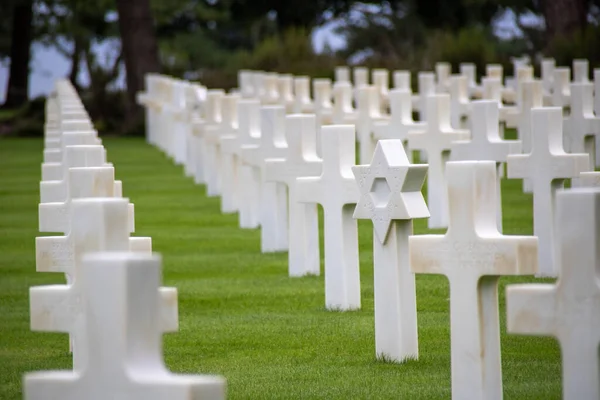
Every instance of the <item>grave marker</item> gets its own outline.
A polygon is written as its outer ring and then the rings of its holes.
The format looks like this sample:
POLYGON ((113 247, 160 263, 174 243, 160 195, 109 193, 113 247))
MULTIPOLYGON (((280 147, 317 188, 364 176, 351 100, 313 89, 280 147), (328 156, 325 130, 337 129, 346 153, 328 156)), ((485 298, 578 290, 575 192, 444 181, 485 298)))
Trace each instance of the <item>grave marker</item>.
POLYGON ((499 232, 502 232, 502 211, 500 193, 501 172, 509 154, 517 153, 521 153, 521 145, 520 141, 510 140, 503 140, 499 134, 499 115, 498 102, 491 100, 482 100, 472 102, 471 117, 471 140, 456 141, 452 143, 451 152, 451 161, 485 161, 487 160, 496 162, 496 192, 498 195, 497 203, 499 206, 497 209, 497 227, 499 232))
MULTIPOLYGON (((81 326, 88 334, 81 344, 83 350, 89 354, 85 368, 72 371, 50 371, 27 373, 24 378, 24 399, 29 400, 80 400, 129 399, 160 400, 225 399, 225 379, 213 376, 173 375, 165 368, 162 356, 163 307, 164 297, 159 295, 161 261, 159 256, 124 253, 96 253, 85 256, 80 281, 81 293, 85 293, 77 307, 81 310, 81 326)), ((60 296, 57 291, 52 294, 57 301, 60 296)))
POLYGON ((257 185, 259 193, 259 217, 261 229, 261 249, 262 253, 284 251, 288 249, 287 198, 285 186, 279 183, 265 181, 265 160, 272 158, 286 158, 288 149, 285 139, 284 125, 285 121, 285 109, 281 106, 265 106, 260 108, 260 138, 258 144, 242 145, 240 152, 241 162, 251 169, 253 180, 257 185))
POLYGON ((428 117, 427 128, 423 133, 408 132, 409 148, 416 150, 422 150, 426 152, 429 163, 427 186, 428 190, 427 196, 429 210, 431 214, 428 223, 428 228, 442 228, 447 227, 448 213, 448 201, 445 178, 445 165, 450 155, 449 153, 453 142, 457 140, 469 140, 469 130, 455 130, 450 125, 450 99, 448 94, 437 94, 428 97, 427 112, 428 117))
MULTIPOLYGON (((118 198, 88 198, 72 200, 70 211, 68 234, 60 237, 36 237, 36 268, 38 272, 65 272, 71 277, 72 283, 68 285, 53 285, 30 288, 30 307, 31 329, 35 331, 60 332, 68 332, 73 340, 73 362, 74 370, 82 370, 87 363, 88 357, 84 343, 87 335, 83 321, 81 299, 85 294, 80 286, 81 260, 84 254, 94 251, 132 251, 144 253, 151 253, 151 238, 130 238, 128 231, 128 199, 118 198)), ((161 304, 162 326, 165 331, 174 331, 178 330, 176 300, 176 289, 163 289, 161 295, 163 299, 161 304)))
POLYGON ((352 217, 354 206, 360 197, 351 168, 355 163, 355 136, 354 125, 336 125, 334 126, 323 126, 321 135, 323 155, 322 172, 319 177, 302 177, 297 179, 297 197, 299 202, 311 204, 322 204, 324 216, 325 269, 325 303, 327 309, 340 310, 360 309, 360 278, 358 258, 358 240, 357 223, 352 217))
POLYGON ((410 266, 413 273, 443 274, 449 279, 450 289, 451 353, 452 399, 502 399, 501 359, 497 287, 500 276, 533 274, 537 265, 536 238, 525 236, 505 236, 498 232, 496 222, 497 209, 496 178, 496 166, 494 161, 461 161, 447 163, 447 174, 450 215, 449 227, 445 235, 419 235, 409 237, 410 266))
POLYGON ((539 276, 556 276, 557 271, 554 265, 555 245, 555 228, 553 219, 556 190, 562 187, 565 179, 578 177, 581 172, 588 170, 589 158, 588 154, 566 154, 562 146, 562 109, 557 107, 536 108, 531 111, 531 121, 532 143, 531 152, 527 154, 512 154, 507 156, 507 174, 509 178, 526 178, 531 181, 533 192, 533 206, 534 234, 539 238, 538 253, 540 264, 539 276))
POLYGON ((567 400, 600 398, 600 358, 598 350, 600 342, 600 321, 598 311, 600 307, 600 292, 599 281, 600 259, 598 251, 600 240, 600 191, 596 189, 580 189, 562 190, 556 195, 556 224, 561 227, 557 232, 557 263, 560 270, 557 284, 531 284, 509 285, 506 289, 507 331, 513 334, 552 336, 559 340, 562 356, 562 398, 567 400))
POLYGON ((315 176, 320 176, 322 168, 322 160, 316 155, 316 136, 317 127, 315 115, 288 115, 285 120, 285 129, 288 151, 285 159, 265 159, 265 180, 286 184, 288 189, 289 243, 288 262, 289 276, 320 275, 320 269, 318 211, 316 204, 302 203, 298 201, 297 178, 315 176))
POLYGON ((374 231, 373 240, 375 331, 376 353, 377 357, 398 362, 418 358, 418 340, 415 277, 410 271, 408 252, 408 238, 413 232, 412 219, 429 217, 429 213, 421 192, 427 171, 427 165, 411 165, 400 140, 380 140, 377 145, 371 164, 352 167, 361 196, 354 212, 354 219, 372 219, 374 231))

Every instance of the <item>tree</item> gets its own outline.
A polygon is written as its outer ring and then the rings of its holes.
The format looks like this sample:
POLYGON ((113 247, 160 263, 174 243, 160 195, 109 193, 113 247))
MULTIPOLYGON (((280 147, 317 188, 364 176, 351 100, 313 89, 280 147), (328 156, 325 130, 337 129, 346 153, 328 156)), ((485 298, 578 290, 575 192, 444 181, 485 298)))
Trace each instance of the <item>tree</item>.
POLYGON ((119 25, 127 79, 128 117, 130 121, 135 120, 140 110, 136 103, 136 94, 144 88, 145 74, 160 72, 160 67, 157 40, 149 0, 117 0, 117 6, 119 17, 119 25))
POLYGON ((6 97, 4 107, 9 108, 16 108, 21 106, 27 102, 28 96, 30 51, 32 40, 33 0, 18 0, 13 3, 12 16, 11 41, 9 54, 10 58, 10 66, 6 97))

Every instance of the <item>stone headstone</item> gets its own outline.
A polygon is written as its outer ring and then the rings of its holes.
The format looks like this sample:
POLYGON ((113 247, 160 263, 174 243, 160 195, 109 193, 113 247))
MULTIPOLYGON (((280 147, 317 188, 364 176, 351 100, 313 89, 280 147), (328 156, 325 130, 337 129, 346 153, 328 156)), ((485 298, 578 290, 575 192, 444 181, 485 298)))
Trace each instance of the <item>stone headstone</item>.
POLYGON ((228 122, 229 128, 224 131, 218 136, 220 160, 219 167, 221 188, 221 213, 232 213, 238 211, 242 196, 239 189, 239 159, 237 155, 231 152, 223 151, 224 143, 228 141, 234 141, 238 133, 239 126, 238 121, 238 109, 239 95, 227 95, 223 100, 223 120, 228 122))
POLYGON ((499 277, 506 275, 529 275, 535 272, 537 265, 536 237, 523 236, 505 236, 498 232, 496 220, 497 211, 496 176, 496 164, 492 161, 461 161, 447 163, 447 175, 450 215, 449 227, 445 235, 426 235, 410 236, 409 241, 410 267, 414 273, 437 274, 445 275, 448 279, 450 288, 451 360, 452 398, 502 399, 502 386, 500 336, 497 289, 499 277))
POLYGON ((253 180, 259 189, 259 218, 261 229, 261 249, 262 253, 284 251, 288 249, 288 233, 287 198, 285 185, 275 182, 268 182, 265 178, 265 160, 273 158, 285 158, 289 150, 285 140, 285 109, 281 106, 265 106, 260 109, 260 138, 258 144, 241 145, 240 157, 243 164, 252 169, 253 180))
POLYGON ((316 204, 298 202, 297 183, 297 178, 319 176, 322 169, 322 160, 316 155, 316 135, 317 127, 315 115, 303 115, 297 114, 287 116, 285 122, 285 129, 288 151, 285 159, 265 159, 265 178, 267 182, 278 182, 287 185, 288 194, 289 234, 288 267, 290 276, 319 275, 320 271, 318 212, 316 204))
POLYGON ((298 76, 294 78, 294 93, 295 97, 294 110, 295 113, 310 113, 314 112, 314 105, 311 99, 310 94, 310 78, 305 76, 298 76))
POLYGON ((581 172, 578 179, 580 188, 581 187, 600 187, 600 171, 588 171, 584 172, 581 172))
POLYGON ((436 93, 448 93, 450 88, 450 79, 452 72, 451 64, 447 62, 437 62, 435 65, 436 87, 436 93))
MULTIPOLYGON (((453 142, 451 149, 451 161, 496 161, 496 193, 500 196, 500 190, 501 172, 509 154, 517 153, 521 153, 521 145, 520 141, 510 140, 503 140, 499 134, 499 115, 498 102, 491 100, 482 100, 472 102, 471 115, 471 140, 453 142)), ((502 215, 501 198, 499 197, 497 201, 498 206, 497 223, 498 232, 502 232, 502 215)))
POLYGON ((454 75, 449 80, 450 106, 451 126, 456 129, 468 128, 468 119, 470 112, 470 100, 468 90, 468 86, 467 77, 462 75, 454 75))
POLYGON ((337 66, 335 69, 335 82, 345 82, 350 83, 350 71, 349 67, 345 66, 337 66))
POLYGON ((281 74, 278 78, 278 83, 279 99, 278 104, 282 105, 286 108, 286 113, 292 113, 294 109, 293 79, 293 76, 290 74, 281 74))
POLYGON ((600 293, 599 280, 600 260, 598 251, 600 226, 600 193, 599 189, 577 189, 560 191, 556 197, 556 224, 561 227, 557 232, 557 247, 558 281, 554 284, 533 284, 509 285, 506 290, 507 332, 512 333, 530 335, 551 336, 557 339, 560 344, 562 360, 562 398, 567 400, 600 398, 600 356, 598 352, 600 341, 600 321, 598 311, 600 307, 600 293))
POLYGON ((359 142, 359 160, 364 163, 368 162, 372 156, 376 141, 373 135, 373 128, 376 122, 388 120, 388 116, 381 113, 380 97, 375 86, 363 86, 357 89, 358 93, 357 104, 357 115, 356 130, 359 142))
POLYGON ((584 83, 589 81, 589 61, 585 59, 574 59, 573 62, 573 82, 584 83))
POLYGON ((593 106, 593 84, 586 82, 571 84, 571 100, 570 115, 563 120, 564 142, 564 148, 567 152, 574 153, 588 153, 590 158, 590 166, 596 166, 596 153, 595 146, 597 142, 600 142, 600 118, 594 115, 593 106))
POLYGON ((332 102, 332 91, 331 80, 329 79, 319 78, 321 79, 314 79, 313 82, 314 104, 314 112, 317 117, 317 120, 320 125, 331 124, 332 120, 333 105, 332 102))
POLYGON ((448 93, 428 96, 427 111, 428 118, 427 129, 422 133, 415 133, 409 132, 408 139, 410 148, 414 150, 422 150, 426 152, 429 163, 427 186, 428 207, 431 214, 428 223, 429 228, 442 228, 447 227, 448 211, 448 201, 445 178, 445 165, 449 158, 449 153, 453 142, 457 140, 468 140, 470 135, 468 130, 454 130, 450 124, 450 99, 448 93))
POLYGON ((397 362, 418 358, 418 340, 415 277, 410 271, 408 252, 408 237, 413 234, 412 219, 428 217, 429 213, 421 192, 427 171, 427 165, 411 165, 400 140, 382 140, 378 142, 370 165, 360 165, 352 168, 361 196, 354 212, 354 219, 372 219, 374 231, 373 240, 375 331, 376 357, 397 362))
POLYGON ((353 95, 352 94, 352 85, 348 82, 336 82, 333 86, 333 99, 332 122, 335 124, 354 124, 357 120, 357 113, 352 104, 353 95))
POLYGON ((222 151, 236 157, 239 164, 237 193, 243 197, 244 201, 239 202, 239 222, 240 228, 247 229, 253 229, 259 226, 260 222, 260 177, 250 166, 241 164, 241 151, 243 146, 250 146, 260 144, 260 102, 254 99, 244 100, 239 100, 237 109, 238 119, 238 128, 237 135, 229 137, 223 137, 221 143, 222 151))
POLYGON ((529 179, 532 185, 533 197, 533 210, 534 234, 539 238, 538 255, 540 263, 539 276, 556 276, 557 271, 554 264, 556 227, 553 220, 556 190, 563 186, 564 179, 575 178, 583 171, 588 170, 589 158, 588 154, 566 154, 562 146, 562 109, 555 107, 536 108, 531 111, 531 123, 532 143, 531 152, 524 154, 512 154, 507 156, 507 174, 509 178, 529 179))
POLYGON ((556 107, 564 107, 570 104, 570 68, 558 67, 560 68, 555 68, 553 78, 552 101, 552 105, 556 107))
MULTIPOLYGON (((402 141, 404 149, 408 149, 408 141, 409 133, 423 133, 426 129, 426 123, 422 122, 414 122, 412 114, 412 103, 411 99, 412 95, 410 91, 403 89, 392 89, 389 96, 390 102, 390 119, 387 121, 376 121, 373 130, 373 134, 376 140, 389 139, 398 139, 402 141)), ((412 162, 412 151, 409 151, 407 156, 410 162, 412 162)))
POLYGON ((225 94, 223 90, 217 89, 207 91, 207 96, 203 112, 203 117, 193 123, 192 130, 192 141, 191 145, 195 148, 194 154, 195 158, 194 174, 195 182, 205 184, 212 179, 209 175, 215 171, 205 170, 207 162, 205 158, 207 153, 204 135, 208 128, 218 126, 222 120, 222 101, 225 94))
POLYGON ((297 179, 297 200, 303 203, 322 205, 324 217, 325 269, 325 303, 327 309, 340 310, 360 309, 360 278, 358 256, 358 240, 357 223, 352 217, 354 206, 360 197, 351 168, 355 163, 355 134, 354 127, 350 125, 323 126, 321 136, 323 153, 322 174, 317 177, 302 177, 297 179))
MULTIPOLYGON (((38 272, 65 272, 71 277, 71 285, 59 285, 43 286, 30 289, 30 307, 31 329, 35 331, 60 332, 69 332, 73 341, 73 364, 76 371, 84 368, 88 359, 84 343, 87 333, 82 323, 82 311, 80 307, 82 295, 80 284, 81 260, 84 254, 94 251, 132 251, 146 253, 151 253, 151 238, 130 238, 128 226, 128 200, 120 198, 88 198, 73 200, 69 209, 69 226, 67 235, 58 237, 36 237, 36 268, 38 272)), ((167 331, 177 330, 177 309, 173 307, 173 298, 176 298, 176 291, 166 289, 164 296, 164 321, 163 328, 167 331)))
MULTIPOLYGON (((540 81, 535 81, 534 80, 523 82, 520 86, 521 98, 521 102, 518 113, 518 123, 517 130, 519 139, 522 144, 522 149, 523 153, 530 153, 532 149, 532 123, 532 110, 543 106, 543 99, 542 86, 540 81)), ((523 179, 523 192, 527 193, 531 193, 533 189, 533 184, 527 179, 523 179)))
POLYGON ((385 113, 389 105, 389 71, 386 69, 381 68, 377 69, 372 69, 372 81, 377 93, 379 97, 379 101, 381 109, 380 110, 381 113, 385 113))
POLYGON ((410 71, 398 70, 393 72, 393 83, 394 89, 399 89, 408 90, 412 92, 411 83, 410 71))
MULTIPOLYGON (((88 356, 85 368, 68 371, 35 372, 26 374, 24 380, 24 398, 28 400, 129 399, 160 400, 225 399, 225 381, 222 377, 210 376, 176 375, 170 373, 164 365, 162 354, 163 310, 165 298, 160 283, 160 256, 106 252, 87 255, 83 261, 79 286, 81 298, 77 306, 81 316, 79 324, 88 334, 80 344, 88 356)), ((69 289, 58 288, 51 292, 52 300, 57 301, 69 289)), ((55 322, 57 328, 68 323, 69 318, 55 322)))

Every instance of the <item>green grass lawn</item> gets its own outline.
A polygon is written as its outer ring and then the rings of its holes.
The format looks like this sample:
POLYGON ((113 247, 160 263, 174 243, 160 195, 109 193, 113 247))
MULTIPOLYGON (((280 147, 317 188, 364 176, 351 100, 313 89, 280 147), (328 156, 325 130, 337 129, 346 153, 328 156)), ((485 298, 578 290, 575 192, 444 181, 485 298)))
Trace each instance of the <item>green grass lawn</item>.
MULTIPOLYGON (((164 336, 164 352, 167 366, 174 372, 221 374, 227 378, 228 397, 232 399, 393 399, 450 399, 449 294, 447 280, 440 276, 417 276, 417 294, 420 352, 419 360, 400 365, 376 361, 374 348, 372 230, 370 221, 360 221, 362 310, 354 312, 329 312, 324 309, 324 277, 288 278, 287 273, 287 254, 260 254, 259 230, 240 230, 236 216, 220 214, 218 198, 206 198, 204 186, 198 186, 160 152, 139 139, 111 139, 104 140, 109 160, 115 164, 117 178, 123 180, 124 194, 136 205, 136 236, 152 236, 154 250, 162 254, 164 285, 178 287, 180 331, 164 336)), ((34 237, 41 235, 37 231, 40 170, 42 155, 42 139, 1 139, 0 148, 0 400, 21 398, 21 378, 26 371, 71 368, 67 334, 31 332, 29 328, 28 290, 30 286, 64 282, 64 274, 36 273, 34 237)), ((557 399, 561 397, 560 352, 555 339, 507 335, 505 331, 504 285, 511 282, 535 281, 531 278, 503 278, 500 291, 504 396, 508 399, 557 399)), ((521 181, 503 180, 504 232, 508 234, 532 234, 532 196, 521 194, 521 181)), ((426 219, 415 223, 416 233, 426 233, 426 219)))

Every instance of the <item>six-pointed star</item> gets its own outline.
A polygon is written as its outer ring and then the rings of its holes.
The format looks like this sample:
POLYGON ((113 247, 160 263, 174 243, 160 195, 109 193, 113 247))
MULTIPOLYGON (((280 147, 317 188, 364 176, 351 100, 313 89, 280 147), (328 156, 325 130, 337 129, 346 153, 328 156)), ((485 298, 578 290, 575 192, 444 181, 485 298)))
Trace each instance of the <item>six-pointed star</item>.
POLYGON ((354 219, 372 219, 375 232, 381 243, 385 243, 392 220, 404 220, 429 217, 430 215, 425 201, 421 191, 426 175, 428 166, 424 164, 415 165, 410 163, 400 140, 380 140, 377 145, 370 165, 361 165, 352 167, 361 195, 354 213, 354 219))

